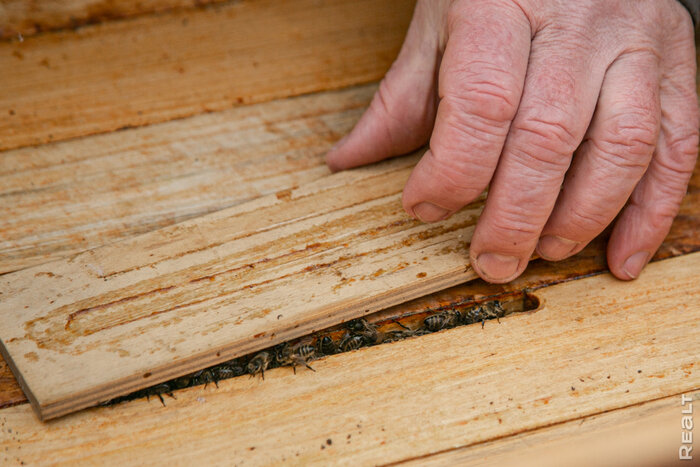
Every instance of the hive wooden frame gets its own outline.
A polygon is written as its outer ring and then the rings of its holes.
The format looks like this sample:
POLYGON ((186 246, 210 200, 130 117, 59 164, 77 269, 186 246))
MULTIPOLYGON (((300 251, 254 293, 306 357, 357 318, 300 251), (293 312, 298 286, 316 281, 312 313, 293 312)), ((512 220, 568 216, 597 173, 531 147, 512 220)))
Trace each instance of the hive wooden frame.
POLYGON ((0 337, 4 356, 41 419, 52 418, 223 361, 474 278, 474 273, 468 266, 468 244, 483 203, 483 197, 445 221, 428 225, 412 219, 402 209, 399 193, 421 152, 372 166, 332 175, 293 190, 288 190, 137 237, 0 277, 0 337), (46 367, 53 367, 47 378, 46 367))
POLYGON ((563 458, 582 454, 570 446, 572 437, 588 444, 588 435, 615 437, 615 445, 607 447, 620 459, 637 459, 646 452, 665 465, 677 458, 681 415, 680 394, 700 398, 700 375, 697 358, 700 353, 700 279, 700 252, 649 264, 635 282, 621 282, 608 273, 546 287, 533 292, 541 300, 538 311, 511 315, 482 327, 477 324, 328 357, 314 363, 315 372, 277 368, 267 373, 265 380, 245 376, 222 381, 217 388, 200 386, 182 390, 163 407, 158 401, 142 399, 109 407, 94 408, 42 425, 26 405, 0 410, 0 425, 11 434, 0 441, 0 455, 34 464, 48 458, 59 464, 100 462, 114 464, 183 463, 231 464, 231 460, 269 465, 287 461, 305 464, 351 463, 360 465, 411 461, 415 464, 476 463, 485 458, 516 459, 524 452, 532 453, 535 466, 555 453, 563 458), (659 426, 648 435, 638 433, 650 415, 659 426), (640 448, 639 439, 649 443, 640 448))

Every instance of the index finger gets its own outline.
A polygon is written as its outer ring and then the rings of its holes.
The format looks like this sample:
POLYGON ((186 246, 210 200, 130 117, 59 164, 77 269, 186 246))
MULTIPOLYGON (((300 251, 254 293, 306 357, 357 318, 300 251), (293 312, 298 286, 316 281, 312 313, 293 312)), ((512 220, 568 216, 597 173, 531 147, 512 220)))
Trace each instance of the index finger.
POLYGON ((411 174, 403 193, 403 204, 408 213, 427 222, 437 221, 448 216, 476 198, 487 186, 495 170, 511 122, 517 112, 526 72, 531 36, 530 22, 521 10, 509 2, 456 2, 451 9, 448 18, 448 37, 439 75, 439 104, 430 147, 411 174))

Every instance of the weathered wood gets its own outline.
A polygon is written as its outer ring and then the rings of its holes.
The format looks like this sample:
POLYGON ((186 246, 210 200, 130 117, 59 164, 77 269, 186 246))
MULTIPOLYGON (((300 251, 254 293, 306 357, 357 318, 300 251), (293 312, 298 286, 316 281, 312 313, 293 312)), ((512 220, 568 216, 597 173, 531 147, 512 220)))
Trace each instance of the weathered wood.
POLYGON ((87 24, 94 24, 102 21, 164 11, 177 8, 189 8, 224 2, 230 0, 121 0, 117 1, 109 0, 0 0, 0 38, 7 38, 21 35, 25 37, 40 32, 74 27, 87 24))
POLYGON ((41 263, 235 205, 246 200, 301 185, 329 174, 322 157, 333 142, 349 131, 371 98, 376 85, 360 87, 246 106, 156 125, 0 153, 0 274, 41 263))
POLYGON ((313 331, 475 278, 468 264, 468 243, 483 203, 482 198, 447 220, 430 226, 410 218, 401 207, 400 192, 420 153, 361 169, 335 174, 294 190, 288 190, 62 260, 0 276, 0 332, 3 354, 35 408, 47 419, 313 331), (57 371, 47 378, 46 369, 48 362, 57 371))
MULTIPOLYGON (((688 461, 680 461, 678 457, 681 410, 688 410, 688 405, 682 408, 680 394, 669 397, 570 421, 530 432, 498 439, 478 445, 447 450, 443 452, 399 463, 400 465, 433 466, 441 465, 480 466, 554 467, 560 466, 575 467, 612 467, 623 466, 652 467, 678 465, 688 465, 688 461)), ((700 400, 700 392, 685 394, 694 406, 700 400)))
POLYGON ((0 428, 11 434, 0 441, 0 455, 34 464, 50 459, 57 465, 96 462, 116 464, 253 462, 257 464, 350 462, 360 465, 395 462, 477 444, 547 426, 700 389, 700 328, 694 325, 700 318, 700 253, 696 253, 650 264, 636 281, 620 282, 606 274, 536 290, 542 305, 537 313, 512 315, 484 327, 473 325, 330 357, 314 362, 315 372, 280 368, 266 373, 266 379, 243 377, 222 381, 218 387, 196 387, 181 391, 163 407, 158 401, 139 400, 110 407, 86 410, 45 424, 38 422, 27 405, 0 410, 0 428))
POLYGON ((176 11, 89 26, 74 32, 59 32, 35 36, 21 42, 0 42, 0 150, 111 131, 127 126, 144 125, 226 108, 242 103, 250 103, 379 80, 398 52, 412 13, 414 0, 389 0, 378 2, 371 0, 297 0, 291 1, 258 0, 236 2, 216 8, 176 11))
MULTIPOLYGON (((493 296, 504 293, 530 288, 535 288, 577 278, 605 270, 606 266, 605 255, 605 236, 599 238, 577 255, 564 261, 552 263, 538 260, 533 262, 522 276, 509 284, 488 284, 479 280, 447 289, 380 312, 379 316, 388 317, 395 317, 481 297, 493 296)), ((697 211, 700 207, 700 163, 696 168, 678 217, 674 222, 670 233, 662 245, 654 260, 696 251, 700 249, 700 216, 697 211)), ((26 402, 17 383, 7 366, 0 365, 0 407, 26 402)))

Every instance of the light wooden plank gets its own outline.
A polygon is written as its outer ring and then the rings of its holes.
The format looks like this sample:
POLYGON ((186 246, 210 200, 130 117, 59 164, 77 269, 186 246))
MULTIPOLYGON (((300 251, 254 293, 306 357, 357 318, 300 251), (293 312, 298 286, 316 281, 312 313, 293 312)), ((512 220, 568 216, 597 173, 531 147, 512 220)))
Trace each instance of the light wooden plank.
POLYGON ((216 3, 221 3, 228 0, 121 0, 117 2, 110 0, 0 0, 0 38, 6 38, 21 35, 25 37, 43 31, 74 27, 86 24, 149 13, 160 12, 176 8, 191 8, 216 3))
MULTIPOLYGON (((491 296, 506 292, 536 287, 605 270, 605 238, 600 238, 575 257, 559 262, 534 261, 522 276, 509 284, 487 284, 481 281, 475 281, 464 285, 451 288, 388 310, 382 313, 392 317, 446 305, 480 296, 491 296)), ((700 206, 700 165, 698 165, 691 180, 688 192, 684 198, 678 218, 674 222, 670 233, 661 248, 655 259, 678 255, 697 250, 700 245, 700 217, 698 213, 700 206)), ((0 407, 26 401, 8 367, 0 364, 0 407)), ((158 199, 151 199, 147 202, 133 205, 133 209, 143 209, 148 212, 150 203, 156 203, 158 199)), ((293 148, 298 144, 305 148, 305 130, 300 139, 289 143, 293 148)), ((70 200, 66 200, 61 209, 67 209, 75 212, 70 200)), ((207 147, 206 138, 202 137, 194 147, 207 147)), ((104 228, 102 224, 89 223, 89 228, 97 230, 104 228)), ((147 129, 134 129, 124 133, 125 139, 133 132, 141 132, 147 129)), ((314 142, 311 136, 311 147, 323 146, 324 142, 314 142)), ((311 131, 326 126, 313 123, 311 131)), ((183 206, 187 205, 187 197, 182 197, 183 206)), ((34 154, 30 150, 26 155, 30 158, 34 154)), ((96 208, 95 216, 99 215, 99 204, 96 208)), ((74 200, 75 203, 87 202, 87 200, 74 200)), ((97 166, 101 159, 94 161, 93 166, 97 166)), ((37 167, 35 172, 41 174, 41 168, 37 167)), ((70 145, 72 143, 61 143, 57 146, 70 145)), ((155 145, 160 144, 154 134, 155 145)), ((266 153, 266 146, 258 149, 266 153)), ((372 91, 367 90, 365 95, 369 96, 372 91)), ((330 116, 322 118, 327 123, 330 116)), ((243 111, 248 108, 241 108, 234 111, 243 111)), ((40 219, 34 219, 27 222, 36 222, 40 219)), ((294 132, 286 129, 285 134, 294 132)), ((334 129, 336 124, 328 123, 334 129)), ((164 166, 161 171, 168 172, 164 166)), ((300 127, 306 126, 300 121, 300 127)), ((217 170, 226 170, 223 166, 217 170)), ((36 176, 37 182, 42 177, 36 176)), ((284 124, 276 123, 276 127, 284 124)), ((174 122, 165 125, 178 124, 174 122)), ((284 180, 283 176, 277 180, 284 180)), ((331 96, 336 93, 327 93, 331 96)), ((332 116, 334 122, 336 117, 332 116)))
POLYGON ((529 432, 495 440, 466 448, 450 449, 441 453, 426 456, 398 464, 408 466, 412 465, 421 466, 453 465, 468 466, 566 467, 616 467, 620 466, 651 467, 679 465, 689 465, 688 461, 679 461, 682 410, 689 410, 689 403, 693 405, 693 414, 697 413, 695 407, 700 401, 700 392, 677 395, 559 424, 529 432), (682 395, 689 400, 683 407, 681 399, 682 395))
POLYGON ((444 222, 428 226, 408 217, 401 205, 400 192, 420 153, 370 167, 335 174, 308 185, 269 196, 63 260, 0 276, 0 332, 3 354, 32 403, 46 419, 225 360, 438 290, 476 277, 468 264, 468 243, 483 202, 483 197, 444 222), (58 370, 47 380, 46 365, 58 370))
POLYGON ((22 42, 0 42, 0 150, 112 131, 126 126, 145 125, 227 108, 243 103, 251 103, 375 81, 381 78, 397 54, 412 13, 414 0, 293 0, 282 2, 271 0, 244 1, 225 4, 217 8, 177 11, 100 24, 73 31, 37 35, 22 42))
POLYGON ((329 174, 322 157, 332 143, 350 130, 371 98, 376 84, 246 106, 165 123, 41 146, 12 150, 0 154, 0 274, 41 263, 235 205, 243 201, 304 184, 329 174))
POLYGON ((152 463, 182 465, 193 463, 275 465, 282 461, 300 464, 352 463, 362 465, 396 462, 480 443, 605 412, 700 389, 700 328, 694 324, 700 319, 700 252, 650 264, 635 282, 621 282, 606 274, 536 290, 542 306, 535 313, 511 315, 496 323, 464 327, 330 357, 314 362, 315 372, 280 368, 266 372, 266 379, 243 377, 222 381, 218 389, 211 385, 183 390, 163 408, 158 401, 139 400, 110 407, 91 409, 45 423, 38 422, 27 405, 0 410, 0 428, 11 434, 0 441, 0 451, 7 459, 39 464, 49 459, 58 465, 105 463, 127 465, 152 463))

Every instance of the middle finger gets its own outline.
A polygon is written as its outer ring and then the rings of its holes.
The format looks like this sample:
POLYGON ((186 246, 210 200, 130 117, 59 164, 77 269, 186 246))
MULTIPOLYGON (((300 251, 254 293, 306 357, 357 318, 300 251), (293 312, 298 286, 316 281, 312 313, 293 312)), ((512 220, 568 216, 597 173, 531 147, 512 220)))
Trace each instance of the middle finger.
POLYGON ((521 274, 534 250, 543 227, 552 210, 574 151, 582 140, 593 114, 606 67, 598 55, 591 52, 591 44, 582 44, 580 38, 563 38, 541 31, 533 40, 521 103, 506 140, 484 209, 476 228, 470 249, 471 262, 477 273, 491 282, 507 282, 521 274))

